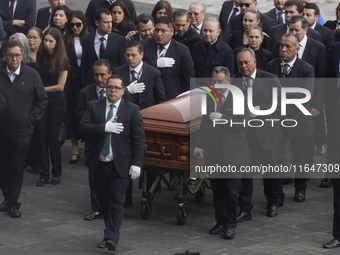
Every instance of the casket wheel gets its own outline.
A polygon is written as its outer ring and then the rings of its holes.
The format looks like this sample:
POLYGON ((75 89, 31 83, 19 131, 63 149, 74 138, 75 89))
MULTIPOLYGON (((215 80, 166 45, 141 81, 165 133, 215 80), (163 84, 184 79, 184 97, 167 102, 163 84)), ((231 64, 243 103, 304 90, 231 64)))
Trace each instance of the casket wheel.
POLYGON ((152 208, 151 207, 151 203, 147 200, 141 202, 140 215, 143 220, 147 220, 150 217, 152 208))
POLYGON ((202 183, 199 188, 195 194, 195 198, 196 202, 202 202, 205 196, 205 187, 203 183, 202 183))
POLYGON ((188 211, 186 206, 179 206, 177 209, 177 221, 179 225, 184 225, 186 223, 188 216, 188 211))

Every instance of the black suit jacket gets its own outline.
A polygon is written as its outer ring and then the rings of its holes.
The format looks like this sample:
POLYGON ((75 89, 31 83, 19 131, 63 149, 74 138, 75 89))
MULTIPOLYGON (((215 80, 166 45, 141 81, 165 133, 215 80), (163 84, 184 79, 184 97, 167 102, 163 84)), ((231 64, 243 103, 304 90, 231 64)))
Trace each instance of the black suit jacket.
POLYGON ((322 26, 318 23, 317 23, 315 27, 315 31, 319 32, 320 33, 322 38, 322 42, 326 47, 328 52, 329 52, 332 45, 335 41, 333 33, 333 31, 326 27, 322 26))
MULTIPOLYGON (((110 7, 110 3, 105 0, 91 0, 88 5, 85 15, 88 23, 88 29, 90 33, 95 31, 97 27, 96 26, 93 18, 94 14, 98 9, 103 8, 109 9, 110 7)), ((126 6, 127 10, 128 10, 131 17, 132 22, 136 24, 137 18, 135 7, 132 1, 130 0, 122 0, 126 6)))
MULTIPOLYGON (((145 85, 145 90, 141 93, 136 94, 139 99, 138 103, 140 110, 163 102, 166 100, 164 88, 161 76, 161 72, 157 69, 143 62, 143 70, 140 78, 138 82, 143 82, 145 85)), ((116 68, 113 72, 123 77, 126 85, 130 84, 130 77, 129 64, 124 65, 116 68)))
POLYGON ((332 124, 330 128, 329 126, 329 130, 328 137, 330 138, 328 141, 327 153, 326 158, 326 163, 335 164, 339 164, 340 162, 340 101, 338 101, 335 107, 334 114, 332 117, 332 124))
MULTIPOLYGON (((281 106, 280 94, 281 92, 281 85, 279 81, 277 76, 267 72, 257 69, 256 76, 252 86, 253 90, 253 106, 260 106, 260 110, 267 110, 271 108, 273 103, 273 88, 278 88, 278 94, 277 107, 275 112, 269 115, 263 116, 258 116, 254 119, 263 119, 264 125, 260 128, 255 128, 258 139, 263 149, 266 150, 273 148, 278 144, 282 137, 280 127, 276 121, 273 127, 271 122, 265 121, 265 119, 279 119, 281 106)), ((246 88, 243 82, 242 75, 238 72, 233 78, 231 84, 237 84, 246 94, 246 88)))
POLYGON ((229 42, 227 42, 233 50, 234 49, 238 48, 246 45, 243 44, 243 37, 244 29, 241 30, 235 31, 234 31, 229 39, 229 42))
MULTIPOLYGON (((280 24, 271 28, 269 32, 269 38, 268 42, 265 47, 267 49, 272 52, 273 52, 274 56, 276 55, 277 56, 275 52, 278 52, 278 48, 277 47, 279 44, 283 35, 286 34, 287 30, 287 24, 280 24)), ((308 29, 307 31, 307 35, 308 37, 316 40, 322 43, 322 38, 320 34, 312 29, 308 29)))
POLYGON ((214 104, 210 97, 208 97, 207 104, 207 115, 203 115, 197 142, 197 147, 204 149, 205 165, 216 164, 216 157, 219 157, 213 152, 220 151, 225 161, 225 165, 229 165, 238 167, 246 165, 250 162, 250 155, 246 135, 247 126, 237 125, 230 126, 230 122, 243 122, 247 123, 249 119, 249 110, 245 105, 245 115, 233 115, 233 97, 230 91, 224 103, 223 103, 221 111, 222 115, 221 119, 227 120, 229 124, 223 125, 216 125, 214 128, 212 122, 209 117, 210 112, 215 112, 214 108, 214 104))
POLYGON ((36 22, 35 26, 40 28, 42 31, 49 25, 50 21, 50 15, 49 11, 51 7, 44 7, 39 9, 37 15, 36 22))
MULTIPOLYGON (((233 7, 233 1, 231 0, 227 0, 229 1, 225 1, 222 6, 219 17, 219 21, 221 26, 222 31, 226 31, 226 29, 228 25, 228 20, 229 16, 232 11, 233 7)), ((229 21, 230 23, 230 20, 229 21)))
MULTIPOLYGON (((282 88, 291 87, 300 87, 309 90, 311 94, 311 98, 313 98, 314 86, 314 68, 309 64, 301 59, 297 58, 290 73, 284 79, 281 70, 281 65, 282 61, 279 57, 267 63, 267 71, 281 78, 280 80, 282 88)), ((298 123, 296 127, 290 127, 286 128, 286 129, 290 138, 299 137, 303 137, 314 133, 314 126, 313 121, 311 115, 305 115, 294 105, 287 105, 287 112, 286 116, 280 116, 284 119, 295 119, 298 123)), ((298 93, 287 93, 287 98, 300 98, 305 96, 298 93)), ((310 112, 311 110, 311 100, 308 102, 303 104, 306 109, 310 112)))
POLYGON ((214 45, 207 47, 207 44, 203 41, 196 43, 191 51, 191 55, 192 55, 194 63, 196 77, 201 78, 205 77, 207 78, 211 77, 213 69, 217 66, 224 66, 228 68, 232 76, 234 72, 234 60, 233 51, 229 45, 225 43, 219 38, 214 45))
POLYGON ((4 97, 0 94, 0 114, 1 112, 2 111, 4 107, 6 102, 5 101, 4 97))
POLYGON ((22 26, 13 26, 12 23, 13 22, 10 16, 9 7, 9 1, 3 0, 1 1, 0 2, 0 17, 2 18, 4 29, 7 34, 7 36, 10 36, 15 33, 18 32, 24 33, 26 36, 29 29, 34 26, 35 22, 36 14, 36 0, 18 0, 17 3, 13 19, 21 20, 25 20, 25 24, 22 26))
MULTIPOLYGON (((167 68, 160 68, 161 73, 166 97, 167 100, 175 98, 178 95, 190 89, 190 78, 195 77, 194 65, 188 47, 178 42, 171 38, 171 42, 167 51, 165 57, 173 58, 175 60, 175 64, 171 67, 167 68)), ((154 38, 150 38, 139 41, 143 44, 144 50, 144 55, 143 60, 148 64, 152 66, 157 68, 157 45, 154 38)))
MULTIPOLYGON (((226 30, 224 34, 224 38, 226 39, 235 31, 242 30, 243 28, 242 19, 243 21, 243 15, 238 15, 234 17, 229 21, 230 23, 230 31, 226 30)), ((275 26, 275 21, 270 18, 267 16, 261 13, 260 14, 260 18, 262 26, 262 30, 266 33, 268 34, 270 29, 274 26, 275 26)))
MULTIPOLYGON (((94 82, 93 73, 93 65, 98 59, 94 46, 96 32, 91 33, 82 37, 82 45, 83 49, 82 60, 82 77, 83 81, 82 82, 84 87, 94 82)), ((110 33, 108 37, 107 47, 106 47, 104 60, 105 59, 109 61, 112 69, 116 67, 126 63, 124 55, 125 51, 124 47, 125 43, 125 38, 122 36, 115 33, 110 33)))
MULTIPOLYGON (((117 112, 118 122, 123 124, 124 130, 119 134, 111 133, 111 144, 114 161, 117 171, 121 177, 128 177, 130 166, 133 165, 138 166, 142 168, 145 146, 145 137, 143 120, 138 106, 124 99, 122 99, 117 112)), ((106 104, 106 98, 90 102, 80 123, 80 130, 89 137, 88 140, 88 146, 89 154, 86 160, 86 165, 92 173, 96 170, 99 159, 104 143, 106 135, 105 128, 106 118, 105 114, 106 104)))
POLYGON ((328 28, 333 31, 334 29, 335 31, 336 27, 338 21, 336 20, 330 21, 332 20, 328 20, 324 25, 324 27, 328 28))
MULTIPOLYGON (((81 75, 81 66, 79 67, 78 65, 76 53, 74 44, 66 44, 67 40, 65 40, 65 43, 67 56, 69 60, 69 67, 68 78, 79 78, 81 75)), ((79 84, 81 84, 81 80, 80 79, 79 84)))
POLYGON ((272 8, 272 9, 265 13, 263 14, 269 17, 270 18, 275 21, 275 24, 279 24, 277 23, 277 19, 276 8, 272 8))
POLYGON ((178 42, 182 43, 183 44, 189 48, 189 50, 191 50, 193 46, 196 42, 199 42, 203 40, 201 36, 189 26, 189 27, 186 33, 185 32, 182 36, 176 35, 174 35, 173 38, 174 39, 178 42))

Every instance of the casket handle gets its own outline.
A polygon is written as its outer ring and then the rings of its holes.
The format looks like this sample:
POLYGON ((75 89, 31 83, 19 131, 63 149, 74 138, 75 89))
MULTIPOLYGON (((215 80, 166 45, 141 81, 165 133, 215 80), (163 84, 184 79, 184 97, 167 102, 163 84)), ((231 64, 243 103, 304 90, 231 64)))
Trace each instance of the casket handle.
POLYGON ((165 158, 171 158, 172 155, 169 153, 165 153, 165 148, 166 147, 162 146, 161 152, 147 151, 145 155, 146 156, 156 157, 165 158))

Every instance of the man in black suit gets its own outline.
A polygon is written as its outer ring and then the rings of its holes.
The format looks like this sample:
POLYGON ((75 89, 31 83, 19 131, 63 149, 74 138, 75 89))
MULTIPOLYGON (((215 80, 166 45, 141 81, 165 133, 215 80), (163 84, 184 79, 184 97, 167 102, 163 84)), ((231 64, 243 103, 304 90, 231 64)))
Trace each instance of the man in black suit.
POLYGON ((267 15, 270 18, 274 20, 276 23, 277 24, 281 24, 285 23, 284 5, 286 1, 287 0, 274 0, 274 2, 275 8, 272 9, 266 13, 263 14, 267 15))
MULTIPOLYGON (((313 98, 314 86, 314 67, 297 57, 297 54, 299 50, 299 36, 289 33, 282 37, 280 45, 280 57, 273 60, 268 63, 266 68, 270 73, 274 74, 280 78, 285 78, 280 80, 282 88, 291 87, 303 88, 308 90, 313 98)), ((297 166, 308 164, 309 165, 313 165, 314 153, 314 128, 312 115, 307 115, 304 113, 294 105, 287 105, 285 119, 292 119, 297 122, 296 126, 281 128, 283 138, 277 148, 277 162, 279 165, 284 164, 285 147, 287 139, 289 139, 293 157, 297 166)), ((297 202, 301 202, 305 201, 306 195, 305 193, 307 184, 305 175, 301 175, 300 178, 295 178, 295 193, 294 200, 297 202)), ((297 99, 302 97, 301 93, 288 93, 286 98, 295 98, 297 99)), ((311 110, 311 99, 302 105, 310 114, 311 110)), ((280 194, 280 198, 283 204, 284 194, 281 190, 280 194)), ((283 187, 283 182, 281 182, 281 186, 283 187)))
POLYGON ((100 248, 106 248, 115 251, 120 237, 119 231, 123 219, 125 195, 130 179, 138 178, 142 167, 145 147, 145 140, 143 120, 138 106, 122 98, 125 91, 123 79, 118 75, 113 75, 108 79, 108 83, 106 87, 106 93, 107 97, 99 100, 89 102, 88 106, 80 123, 80 130, 84 132, 89 138, 89 155, 86 160, 90 172, 94 172, 96 188, 101 209, 104 215, 105 223, 104 237, 102 242, 97 246, 100 248))
POLYGON ((195 72, 195 76, 201 78, 206 77, 210 77, 214 67, 219 66, 223 66, 227 67, 232 75, 234 74, 234 58, 233 51, 229 45, 224 42, 219 36, 221 31, 220 27, 219 22, 215 17, 209 17, 204 20, 203 26, 203 35, 204 41, 199 42, 194 45, 191 51, 191 54, 194 62, 195 72))
MULTIPOLYGON (((329 129, 329 137, 332 138, 328 140, 328 147, 326 159, 326 163, 332 165, 340 165, 340 99, 335 108, 332 125, 329 129)), ((335 248, 340 247, 340 179, 338 173, 336 173, 333 180, 334 196, 334 201, 333 206, 334 204, 333 228, 333 238, 330 242, 323 245, 324 248, 335 248)))
MULTIPOLYGON (((80 123, 88 104, 91 101, 97 100, 106 97, 106 93, 105 89, 107 84, 108 79, 112 74, 110 63, 106 59, 96 60, 93 67, 93 71, 95 83, 86 87, 80 91, 79 95, 77 111, 77 118, 80 123)), ((96 190, 94 176, 93 172, 89 171, 89 181, 91 206, 92 212, 88 215, 83 218, 87 221, 93 220, 101 217, 102 216, 96 190)), ((85 158, 89 157, 89 153, 88 142, 85 136, 85 158)))
POLYGON ((127 40, 132 40, 139 41, 143 39, 150 38, 153 36, 154 30, 154 20, 152 16, 148 14, 140 14, 137 19, 136 31, 130 31, 128 35, 124 38, 127 40))
POLYGON ((328 52, 329 52, 332 45, 335 41, 334 38, 333 31, 328 28, 323 26, 318 23, 317 22, 318 19, 320 15, 320 11, 318 6, 316 4, 312 3, 307 3, 304 7, 304 17, 306 20, 310 29, 313 29, 321 34, 322 38, 322 42, 326 47, 328 52))
POLYGON ((49 7, 44 7, 39 9, 37 13, 36 22, 35 26, 40 28, 43 31, 48 27, 50 26, 51 16, 55 7, 56 7, 59 5, 66 5, 65 0, 48 0, 51 6, 49 7))
POLYGON ((195 76, 194 65, 188 48, 182 44, 172 39, 174 29, 171 19, 165 16, 162 16, 155 21, 155 27, 154 38, 149 38, 141 41, 144 48, 144 56, 143 60, 148 64, 159 69, 161 71, 163 83, 167 100, 175 98, 178 95, 190 89, 190 78, 195 76))
POLYGON ((241 13, 241 9, 239 5, 239 0, 228 0, 223 3, 219 16, 219 20, 221 27, 222 31, 226 31, 227 27, 230 23, 231 18, 240 14, 241 13))
MULTIPOLYGON (((278 50, 276 46, 280 44, 278 43, 280 42, 283 35, 289 32, 288 22, 292 16, 299 15, 303 16, 303 11, 304 7, 301 1, 302 0, 287 0, 285 3, 284 7, 285 11, 285 20, 286 24, 283 24, 277 25, 271 28, 269 32, 269 39, 265 49, 267 49, 275 54, 278 50)), ((311 29, 307 31, 307 35, 311 38, 312 38, 320 42, 322 42, 322 40, 321 35, 317 32, 311 29)))
MULTIPOLYGON (((255 53, 252 49, 244 48, 237 55, 237 64, 239 72, 233 77, 232 84, 236 84, 246 92, 248 87, 252 88, 253 94, 252 96, 254 109, 259 110, 267 110, 271 108, 273 104, 273 88, 277 88, 279 95, 281 86, 277 76, 256 68, 256 64, 255 53)), ((261 127, 249 127, 246 134, 251 157, 250 165, 265 165, 276 166, 276 148, 281 138, 281 132, 278 123, 272 126, 272 123, 266 122, 265 119, 277 119, 280 114, 280 100, 278 100, 278 107, 271 115, 260 116, 251 112, 249 118, 262 119, 265 124, 261 127)), ((278 214, 280 185, 279 176, 269 175, 263 176, 264 193, 267 200, 267 217, 276 217, 278 214)), ((242 222, 251 219, 251 209, 254 207, 251 201, 253 189, 253 182, 252 178, 242 178, 239 200, 238 204, 240 208, 240 211, 236 218, 237 222, 242 222)))
MULTIPOLYGON (((94 17, 96 11, 102 8, 110 9, 110 5, 117 1, 115 0, 91 0, 89 3, 87 8, 85 14, 88 24, 88 29, 90 33, 94 32, 97 29, 94 17)), ((130 0, 120 0, 125 4, 128 11, 130 15, 131 19, 134 24, 137 20, 137 17, 135 7, 132 1, 130 0)))
POLYGON ((105 59, 109 61, 112 69, 125 63, 124 51, 123 47, 124 47, 125 40, 123 36, 111 32, 112 28, 112 17, 110 11, 104 8, 95 11, 94 18, 97 29, 96 31, 83 37, 82 42, 83 51, 82 58, 82 77, 83 87, 93 83, 93 78, 92 67, 95 62, 99 59, 105 59))
POLYGON ((202 41, 202 37, 198 34, 194 30, 190 25, 190 18, 187 10, 183 9, 178 9, 174 11, 173 16, 174 28, 175 32, 172 38, 190 48, 188 49, 192 49, 192 46, 197 42, 202 41))
MULTIPOLYGON (((249 121, 249 112, 246 106, 245 115, 233 115, 233 95, 228 89, 222 88, 215 88, 221 99, 222 105, 219 103, 214 105, 213 101, 209 99, 207 103, 207 113, 210 115, 203 115, 196 147, 193 154, 197 157, 204 156, 205 162, 205 166, 226 166, 230 165, 238 169, 242 166, 247 165, 250 160, 248 145, 246 139, 246 126, 238 125, 217 125, 213 128, 213 121, 219 119, 223 119, 228 121, 228 123, 235 122, 240 123, 249 121)), ((238 198, 239 196, 241 180, 238 174, 235 175, 226 173, 221 176, 212 174, 208 176, 211 184, 215 213, 216 225, 208 232, 212 235, 223 234, 224 239, 234 239, 234 230, 237 225, 236 219, 238 198)), ((228 68, 219 66, 213 70, 213 84, 230 84, 230 74, 228 68)))
POLYGON ((15 33, 20 32, 26 35, 29 29, 34 26, 35 22, 36 14, 36 0, 5 0, 0 2, 0 16, 3 22, 3 26, 6 33, 8 37, 15 33))
POLYGON ((202 27, 204 19, 206 15, 206 7, 203 3, 199 2, 195 2, 190 4, 188 11, 190 18, 190 23, 192 28, 201 36, 203 36, 203 35, 202 27))
POLYGON ((48 99, 43 85, 40 76, 36 71, 22 63, 24 48, 20 42, 16 41, 9 41, 6 46, 3 54, 5 61, 0 67, 0 95, 2 95, 5 102, 4 108, 0 113, 0 187, 4 196, 4 201, 0 206, 0 211, 7 211, 11 218, 21 218, 21 213, 19 209, 21 205, 18 201, 21 191, 23 179, 23 173, 26 166, 26 155, 28 151, 30 138, 34 129, 34 125, 43 115, 48 99))
POLYGON ((147 64, 142 61, 144 55, 143 46, 140 42, 134 41, 126 44, 126 51, 125 56, 128 64, 123 65, 115 69, 114 73, 118 74, 123 77, 125 83, 130 85, 126 85, 126 90, 130 93, 131 97, 131 101, 139 106, 141 111, 142 109, 158 104, 166 100, 164 88, 161 76, 161 72, 157 69, 147 64))
POLYGON ((311 104, 311 111, 313 118, 315 129, 315 136, 316 154, 321 155, 325 155, 325 150, 323 145, 325 142, 326 129, 325 124, 323 109, 324 97, 324 89, 325 85, 323 79, 325 75, 327 60, 327 51, 325 45, 307 36, 307 32, 308 28, 306 19, 299 15, 291 17, 289 24, 289 32, 298 35, 300 41, 299 46, 298 57, 313 66, 315 73, 315 78, 319 78, 315 82, 313 97, 311 104))
MULTIPOLYGON (((251 9, 259 11, 257 9, 257 0, 240 0, 239 7, 240 5, 241 11, 241 15, 236 16, 231 19, 230 22, 230 27, 227 28, 231 28, 224 31, 224 41, 227 41, 233 32, 241 30, 243 30, 243 25, 242 23, 245 12, 251 9)), ((263 32, 267 33, 268 34, 271 27, 275 26, 275 21, 270 18, 267 16, 259 12, 260 14, 260 18, 263 32)))
POLYGON ((5 101, 4 97, 0 94, 0 114, 3 109, 5 105, 5 101))

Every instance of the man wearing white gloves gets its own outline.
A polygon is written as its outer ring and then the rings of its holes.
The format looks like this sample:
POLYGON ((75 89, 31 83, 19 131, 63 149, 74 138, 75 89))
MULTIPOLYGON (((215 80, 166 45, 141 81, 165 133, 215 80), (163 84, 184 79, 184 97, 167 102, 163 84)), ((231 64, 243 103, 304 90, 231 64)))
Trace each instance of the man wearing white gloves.
POLYGON ((118 74, 124 78, 124 79, 129 85, 126 86, 126 90, 131 94, 131 101, 139 106, 141 111, 142 109, 152 106, 165 101, 166 100, 164 88, 161 73, 158 69, 147 64, 142 61, 144 54, 143 46, 140 42, 136 41, 131 41, 125 45, 126 50, 125 52, 126 64, 115 69, 113 72, 118 74))
POLYGON ((89 167, 89 171, 94 171, 97 193, 101 209, 104 215, 105 223, 104 237, 97 247, 101 248, 107 248, 114 251, 116 248, 120 237, 119 232, 121 224, 123 219, 125 195, 130 180, 139 177, 143 162, 145 142, 145 138, 143 120, 138 106, 122 98, 125 90, 122 76, 116 75, 112 75, 108 80, 106 91, 107 98, 94 101, 90 101, 88 106, 80 123, 80 130, 86 134, 89 138, 89 155, 86 162, 89 167))
POLYGON ((154 37, 142 40, 141 42, 144 48, 144 56, 143 60, 148 64, 159 69, 161 73, 165 91, 166 98, 167 100, 175 98, 178 95, 190 89, 190 78, 195 77, 194 64, 189 51, 188 47, 171 38, 174 32, 173 22, 169 17, 163 16, 155 20, 155 26, 154 37))

